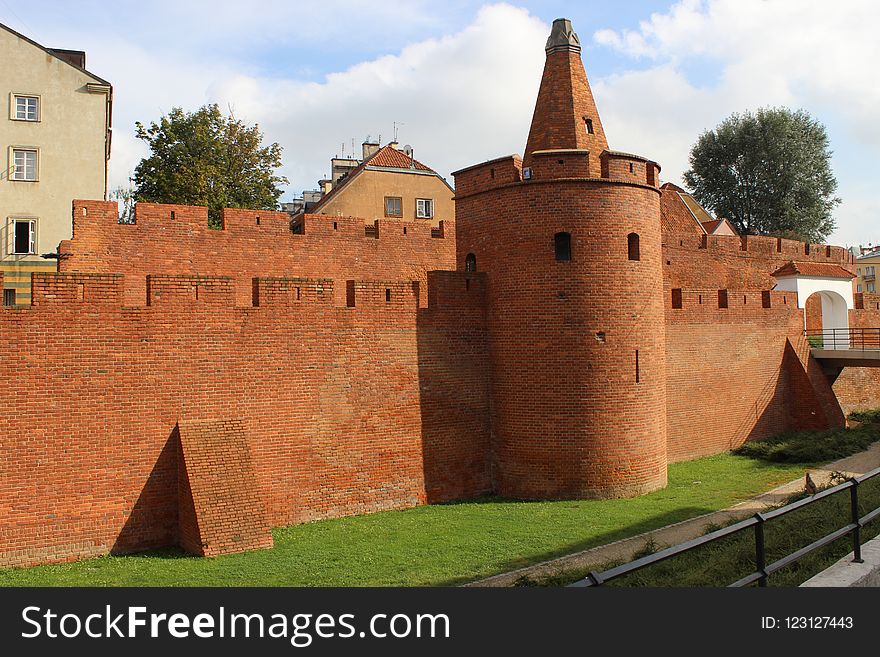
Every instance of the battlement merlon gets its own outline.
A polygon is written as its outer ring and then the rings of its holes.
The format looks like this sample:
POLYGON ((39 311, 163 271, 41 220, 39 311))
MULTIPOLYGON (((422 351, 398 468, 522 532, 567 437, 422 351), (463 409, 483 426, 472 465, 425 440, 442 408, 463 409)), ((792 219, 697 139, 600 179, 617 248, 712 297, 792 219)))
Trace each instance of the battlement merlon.
POLYGON ((764 257, 774 260, 790 260, 834 263, 852 270, 854 263, 854 257, 849 250, 844 247, 822 244, 815 244, 777 237, 757 235, 734 236, 730 235, 712 235, 689 233, 663 232, 663 248, 680 249, 694 251, 740 253, 744 252, 756 257, 764 257))

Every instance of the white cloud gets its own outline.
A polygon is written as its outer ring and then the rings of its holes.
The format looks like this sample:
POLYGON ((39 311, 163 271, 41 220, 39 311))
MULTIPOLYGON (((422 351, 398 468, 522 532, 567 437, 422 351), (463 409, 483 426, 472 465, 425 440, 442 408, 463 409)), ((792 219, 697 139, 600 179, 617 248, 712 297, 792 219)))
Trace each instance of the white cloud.
POLYGON ((880 86, 874 84, 880 44, 873 30, 879 17, 877 4, 871 0, 844 0, 831 7, 822 0, 683 0, 663 14, 654 14, 634 31, 599 30, 593 36, 594 42, 614 49, 649 66, 601 80, 596 86, 608 132, 625 140, 618 145, 659 159, 666 179, 676 180, 687 167, 687 151, 701 131, 713 127, 731 112, 771 105, 802 107, 828 126, 834 152, 833 160, 844 201, 836 214, 840 226, 830 239, 844 243, 858 243, 877 221, 876 193, 863 183, 865 151, 872 151, 872 161, 880 144, 880 123, 876 119, 876 108, 880 106, 880 86), (696 83, 684 74, 691 67, 708 67, 716 76, 696 83))
MULTIPOLYGON (((238 118, 259 124, 267 142, 278 141, 284 148, 284 173, 291 181, 291 193, 314 187, 319 176, 329 173, 329 158, 345 149, 349 154, 353 138, 357 154, 366 135, 390 142, 395 121, 399 126, 399 142, 413 144, 415 156, 444 175, 457 168, 523 149, 544 60, 543 45, 550 27, 522 10, 504 4, 484 7, 469 26, 455 34, 408 45, 397 54, 381 56, 329 75, 320 83, 240 74, 218 62, 204 69, 200 63, 174 67, 173 86, 163 84, 161 71, 173 63, 161 59, 141 68, 137 51, 123 55, 135 69, 138 85, 119 85, 116 100, 158 112, 168 111, 172 104, 192 107, 207 102, 219 102, 222 108, 233 107, 238 118)), ((139 144, 122 144, 121 153, 115 147, 111 168, 113 181, 124 181, 142 151, 139 144)))
MULTIPOLYGON (((146 4, 122 3, 111 17, 96 0, 76 4, 58 3, 53 20, 38 23, 37 39, 50 45, 88 47, 90 67, 114 83, 115 105, 111 185, 123 183, 147 149, 133 136, 134 120, 149 122, 178 105, 190 110, 210 101, 233 107, 240 119, 259 123, 267 141, 278 141, 284 148, 284 174, 292 181, 287 196, 315 186, 316 179, 329 172, 329 158, 369 135, 389 141, 396 121, 401 142, 414 145, 416 156, 445 175, 460 167, 523 149, 538 87, 549 25, 522 9, 504 4, 485 6, 466 27, 450 34, 449 25, 461 20, 461 2, 438 6, 425 0, 403 3, 265 0, 258 11, 240 11, 240 4, 225 2, 154 0, 146 4), (318 78, 315 70, 332 70, 340 50, 350 49, 367 60, 318 78), (125 33, 117 29, 123 13, 133 27, 125 33), (145 20, 141 12, 162 20, 145 20)), ((831 10, 820 0, 682 0, 663 13, 654 13, 633 30, 597 30, 591 47, 630 58, 631 69, 603 78, 587 67, 611 146, 658 159, 665 179, 676 181, 687 167, 687 151, 701 131, 713 127, 732 111, 781 104, 805 108, 829 127, 843 203, 837 214, 841 229, 831 237, 839 242, 859 242, 866 222, 876 222, 872 175, 880 138, 880 122, 874 117, 880 102, 880 86, 873 84, 880 47, 872 31, 879 17, 872 0, 842 0, 831 10)), ((586 25, 575 21, 586 46, 586 25)))

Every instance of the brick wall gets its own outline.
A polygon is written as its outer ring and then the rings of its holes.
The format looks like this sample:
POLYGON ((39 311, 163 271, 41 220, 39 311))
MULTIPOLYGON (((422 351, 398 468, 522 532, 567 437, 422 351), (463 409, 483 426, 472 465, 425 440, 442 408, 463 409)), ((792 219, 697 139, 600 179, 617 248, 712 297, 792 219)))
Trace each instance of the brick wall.
POLYGON ((791 430, 822 429, 843 424, 843 417, 831 394, 830 386, 817 363, 809 357, 809 350, 802 336, 803 314, 797 307, 797 293, 748 290, 726 290, 727 308, 719 307, 718 290, 681 290, 681 308, 673 307, 671 295, 666 304, 668 447, 670 461, 686 460, 735 448, 747 440, 758 439, 791 430))
MULTIPOLYGON (((61 243, 60 272, 126 274, 125 299, 128 305, 144 305, 146 276, 158 274, 179 275, 230 276, 237 305, 250 306, 252 297, 251 282, 254 277, 288 277, 372 280, 376 278, 419 281, 424 288, 427 271, 455 269, 454 222, 441 222, 441 231, 433 231, 430 222, 382 221, 370 225, 378 230, 368 236, 362 218, 305 215, 302 234, 292 234, 287 213, 236 209, 224 209, 222 231, 208 228, 206 207, 137 203, 134 225, 119 225, 116 202, 76 200, 73 205, 73 239, 61 243)), ((337 285, 335 304, 345 305, 344 286, 337 285)))
POLYGON ((26 308, 0 309, 0 394, 8 402, 0 421, 4 457, 0 479, 0 564, 21 565, 204 540, 194 528, 197 511, 184 493, 192 473, 180 468, 177 423, 234 416, 247 434, 257 488, 273 526, 475 495, 489 490, 485 328, 480 277, 447 272, 432 278, 430 289, 437 306, 418 309, 419 286, 410 282, 357 284, 354 307, 340 307, 326 300, 333 287, 327 280, 251 281, 261 305, 235 308, 229 278, 151 276, 149 306, 123 307, 118 304, 119 276, 35 276, 35 299, 55 299, 26 308), (81 289, 86 291, 64 299, 56 292, 81 289))
POLYGON ((842 247, 834 247, 822 245, 809 245, 798 241, 759 236, 744 236, 702 235, 679 232, 663 232, 664 277, 667 287, 695 289, 701 288, 714 289, 724 288, 739 289, 770 290, 777 282, 770 274, 792 260, 836 263, 853 270, 852 255, 842 247))
MULTIPOLYGON (((880 368, 844 368, 834 381, 833 389, 842 406, 847 413, 855 411, 877 409, 880 405, 880 368)), ((856 294, 856 309, 849 312, 850 328, 878 329, 865 332, 864 338, 868 345, 876 344, 880 349, 880 295, 868 293, 856 294)))

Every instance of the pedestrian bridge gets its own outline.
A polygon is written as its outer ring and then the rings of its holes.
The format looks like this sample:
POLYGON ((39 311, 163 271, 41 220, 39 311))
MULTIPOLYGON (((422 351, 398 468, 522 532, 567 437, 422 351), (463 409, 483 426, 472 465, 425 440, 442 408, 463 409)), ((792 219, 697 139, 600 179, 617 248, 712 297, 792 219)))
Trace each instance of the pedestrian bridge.
POLYGON ((844 367, 880 367, 880 328, 836 328, 820 330, 805 330, 805 335, 811 346, 811 353, 813 357, 820 361, 826 370, 838 370, 844 367))

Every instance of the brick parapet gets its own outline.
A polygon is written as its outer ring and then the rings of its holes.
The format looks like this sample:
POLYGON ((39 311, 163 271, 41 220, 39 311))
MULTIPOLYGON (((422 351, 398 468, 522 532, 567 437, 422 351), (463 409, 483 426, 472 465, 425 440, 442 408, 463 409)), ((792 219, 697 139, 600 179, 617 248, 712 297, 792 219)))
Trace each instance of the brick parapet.
MULTIPOLYGON (((249 210, 225 210, 224 229, 215 231, 207 226, 207 208, 139 203, 135 210, 135 224, 119 224, 114 203, 76 200, 73 205, 74 238, 60 244, 60 272, 121 273, 127 276, 125 295, 127 305, 138 306, 146 304, 146 275, 231 276, 236 302, 244 307, 252 304, 254 277, 307 278, 330 278, 337 281, 388 278, 395 280, 415 280, 426 286, 426 271, 455 268, 455 222, 444 221, 433 227, 427 222, 378 221, 367 224, 361 218, 306 215, 299 233, 292 231, 286 213, 249 210)), ((334 304, 345 306, 345 288, 336 285, 334 304)))

